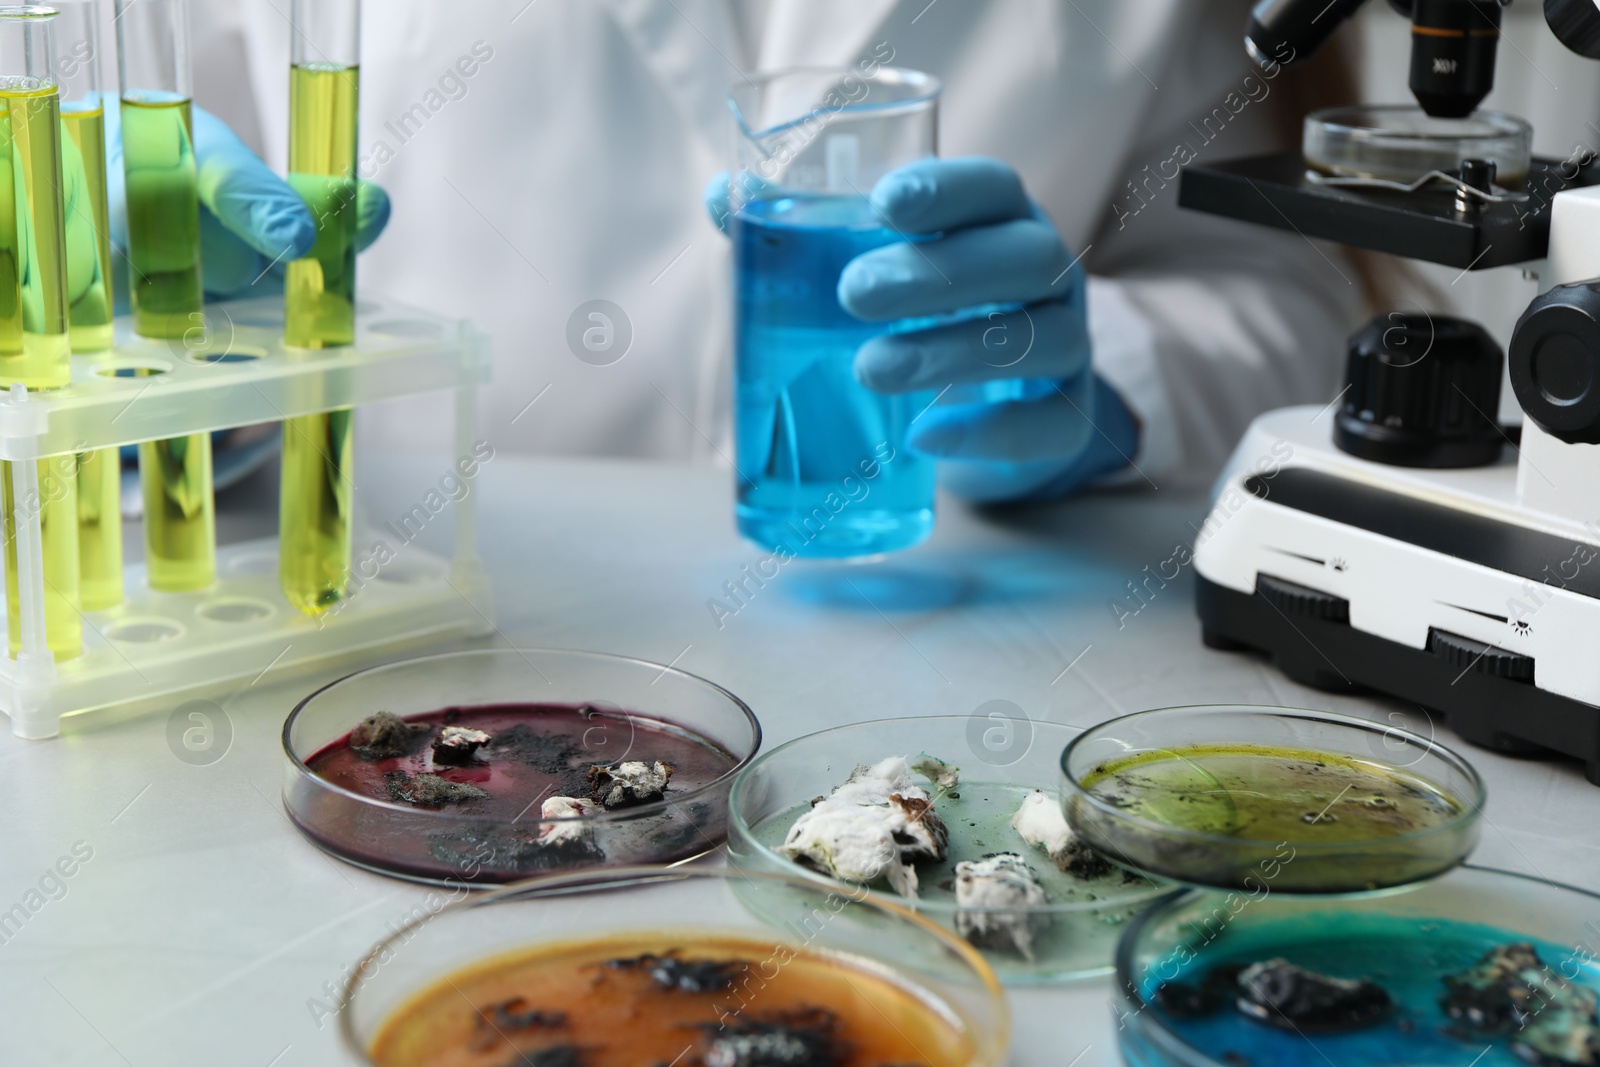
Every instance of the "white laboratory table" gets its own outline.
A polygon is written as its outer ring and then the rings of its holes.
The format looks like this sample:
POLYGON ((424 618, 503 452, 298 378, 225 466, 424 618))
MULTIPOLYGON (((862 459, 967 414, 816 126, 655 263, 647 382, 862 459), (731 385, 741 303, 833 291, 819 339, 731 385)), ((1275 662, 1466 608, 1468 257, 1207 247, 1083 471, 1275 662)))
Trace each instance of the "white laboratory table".
MULTIPOLYGON (((800 734, 868 717, 970 712, 991 700, 1009 700, 1032 717, 1083 726, 1138 709, 1175 704, 1253 702, 1338 710, 1450 734, 1414 711, 1376 699, 1337 698, 1294 685, 1254 658, 1202 649, 1192 611, 1192 575, 1183 574, 1122 623, 1109 606, 1192 538, 1204 498, 1169 490, 1100 495, 1030 512, 982 516, 945 501, 934 537, 918 549, 873 566, 789 565, 719 627, 707 602, 763 555, 733 535, 730 476, 719 471, 637 463, 526 460, 498 455, 473 483, 501 639, 520 646, 588 647, 673 663, 726 685, 756 709, 770 747, 800 734)), ((167 746, 167 710, 85 724, 48 743, 0 740, 0 912, 49 881, 46 902, 0 944, 0 1063, 12 1067, 288 1067, 350 1063, 323 1008, 346 967, 425 898, 429 890, 343 866, 304 842, 282 813, 280 726, 296 699, 327 678, 274 678, 273 672, 221 701, 234 735, 225 756, 206 766, 181 762, 167 746), (45 873, 77 852, 60 884, 45 873)), ((1476 862, 1592 887, 1600 884, 1600 793, 1571 766, 1517 761, 1467 748, 1491 791, 1476 862)), ((1107 978, 1075 985, 1014 993, 1014 1064, 1036 1067, 1118 1065, 1107 978)), ((402 515, 448 467, 393 460, 361 491, 369 516, 402 515)))

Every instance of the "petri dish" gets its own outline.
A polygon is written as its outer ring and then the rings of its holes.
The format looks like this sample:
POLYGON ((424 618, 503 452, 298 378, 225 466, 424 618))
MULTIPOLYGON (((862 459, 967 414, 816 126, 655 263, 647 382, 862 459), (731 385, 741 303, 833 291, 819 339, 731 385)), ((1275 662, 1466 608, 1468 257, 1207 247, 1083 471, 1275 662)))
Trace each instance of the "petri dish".
POLYGON ((1343 1067, 1398 1063, 1522 1067, 1529 1063, 1584 1062, 1539 1059, 1538 1051, 1560 1044, 1580 1048, 1586 1034, 1600 1044, 1593 1017, 1594 995, 1600 991, 1600 953, 1594 926, 1600 898, 1585 890, 1502 871, 1466 865, 1400 893, 1337 900, 1188 891, 1175 894, 1133 920, 1118 948, 1114 1006, 1123 1058, 1138 1067, 1302 1067, 1308 1062, 1343 1067), (1338 1026, 1328 1017, 1263 1014, 1256 1019, 1237 1005, 1240 966, 1278 959, 1328 978, 1376 984, 1388 1001, 1387 1010, 1353 1012, 1338 1026), (1531 950, 1530 1003, 1537 1007, 1520 1026, 1504 1015, 1510 990, 1472 974, 1487 958, 1521 942, 1531 950))
MULTIPOLYGON (((958 767, 958 781, 945 790, 919 776, 948 834, 948 854, 944 860, 917 862, 917 912, 950 932, 971 937, 1006 985, 1035 985, 1109 974, 1118 934, 1135 913, 1171 890, 1100 859, 1062 869, 1041 849, 1030 845, 1009 823, 1021 804, 1035 791, 1044 791, 1052 808, 1059 811, 1056 755, 1079 731, 1075 727, 1029 719, 1017 712, 1016 717, 920 716, 871 721, 823 731, 788 742, 759 757, 737 778, 730 799, 728 854, 730 864, 744 871, 783 873, 887 903, 907 904, 907 898, 881 882, 866 890, 791 858, 779 850, 793 824, 816 800, 844 782, 859 764, 872 764, 887 757, 928 755, 958 767), (1033 906, 958 907, 954 892, 955 863, 1008 851, 1020 855, 1045 889, 1048 900, 1033 906), (1012 937, 988 935, 1007 926, 1028 928, 1028 955, 1023 954, 1012 937)), ((742 892, 757 909, 764 883, 754 883, 742 892)))
POLYGON ((441 885, 511 882, 543 871, 688 860, 717 848, 725 840, 728 791, 761 742, 760 724, 744 702, 720 686, 677 669, 630 658, 585 651, 492 649, 455 652, 406 660, 354 673, 312 693, 295 708, 284 725, 285 779, 283 798, 289 817, 310 841, 339 859, 382 874, 441 885), (648 769, 659 761, 673 767, 664 790, 611 807, 599 802, 600 771, 636 761, 648 769), (352 750, 350 730, 376 712, 393 714, 418 735, 404 753, 376 758, 352 750), (449 726, 486 733, 488 741, 447 763, 432 743, 449 726), (594 802, 579 815, 572 806, 545 806, 562 795, 594 802))
POLYGON ((1358 105, 1317 110, 1304 119, 1302 151, 1309 169, 1325 175, 1410 183, 1436 170, 1455 175, 1464 161, 1471 159, 1491 160, 1496 166, 1496 185, 1512 190, 1523 188, 1530 168, 1533 130, 1526 120, 1500 112, 1480 111, 1461 119, 1432 118, 1415 105, 1358 105))
POLYGON ((550 875, 459 900, 392 933, 350 970, 339 1021, 344 1042, 358 1062, 376 1067, 427 1067, 447 1063, 580 1063, 593 1067, 669 1062, 708 1063, 830 1062, 846 1067, 915 1062, 932 1067, 995 1067, 1004 1060, 1010 1022, 1002 988, 980 955, 939 926, 897 904, 838 894, 807 879, 699 866, 674 868, 642 867, 550 875), (774 925, 742 908, 736 886, 760 884, 774 925))
POLYGON ((1307 710, 1240 705, 1162 708, 1121 717, 1081 733, 1062 751, 1061 764, 1067 819, 1090 844, 1121 863, 1148 875, 1194 886, 1280 893, 1337 895, 1391 889, 1436 876, 1463 862, 1475 843, 1486 790, 1468 761, 1433 740, 1373 721, 1307 710))

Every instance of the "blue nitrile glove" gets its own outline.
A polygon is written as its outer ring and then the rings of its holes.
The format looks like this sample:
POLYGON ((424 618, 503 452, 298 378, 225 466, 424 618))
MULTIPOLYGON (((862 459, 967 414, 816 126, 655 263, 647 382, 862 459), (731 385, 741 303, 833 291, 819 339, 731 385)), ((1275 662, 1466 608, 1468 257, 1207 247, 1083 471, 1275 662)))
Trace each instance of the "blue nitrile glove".
POLYGON ((910 426, 908 446, 945 460, 943 478, 956 493, 979 503, 1062 496, 1130 463, 1139 440, 1139 426, 1122 399, 1092 370, 1085 274, 1042 211, 1029 200, 1015 171, 994 159, 921 160, 880 178, 870 198, 884 224, 911 240, 866 252, 846 266, 837 290, 842 307, 859 318, 880 322, 945 316, 942 325, 876 337, 862 346, 854 366, 858 381, 881 393, 949 390, 910 426))
MULTIPOLYGON (((201 250, 203 282, 208 299, 279 292, 286 263, 311 251, 316 235, 315 221, 298 194, 249 149, 223 121, 197 106, 193 110, 193 131, 201 207, 201 250)), ((126 207, 119 110, 115 96, 107 95, 108 181, 118 308, 127 309, 126 207)), ((390 200, 381 188, 363 180, 358 187, 358 249, 365 249, 380 235, 390 216, 390 200)))

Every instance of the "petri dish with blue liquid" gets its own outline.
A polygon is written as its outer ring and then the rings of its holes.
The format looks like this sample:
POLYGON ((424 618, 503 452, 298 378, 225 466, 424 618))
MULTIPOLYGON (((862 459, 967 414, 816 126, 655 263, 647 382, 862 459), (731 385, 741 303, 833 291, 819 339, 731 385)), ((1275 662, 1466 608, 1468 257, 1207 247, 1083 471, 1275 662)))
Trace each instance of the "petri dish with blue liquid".
POLYGON ((1393 893, 1331 899, 1256 893, 1191 891, 1174 894, 1133 921, 1118 948, 1115 1010, 1122 1055, 1130 1067, 1393 1067, 1578 1067, 1600 1063, 1600 1027, 1594 1010, 1600 995, 1600 898, 1584 890, 1507 872, 1463 865, 1439 878, 1393 893))

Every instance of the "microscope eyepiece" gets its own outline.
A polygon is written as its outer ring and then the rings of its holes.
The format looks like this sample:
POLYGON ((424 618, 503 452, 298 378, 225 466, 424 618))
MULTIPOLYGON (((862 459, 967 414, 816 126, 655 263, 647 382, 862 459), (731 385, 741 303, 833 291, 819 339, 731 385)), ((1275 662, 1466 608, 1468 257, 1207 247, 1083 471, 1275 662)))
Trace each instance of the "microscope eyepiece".
POLYGON ((1352 15, 1362 6, 1365 0, 1259 0, 1253 8, 1246 33, 1245 46, 1250 56, 1260 67, 1287 66, 1306 60, 1352 15))
POLYGON ((1418 103, 1431 117, 1456 118, 1469 116, 1492 90, 1501 23, 1502 0, 1414 0, 1412 7, 1412 50, 1409 85, 1418 103))

